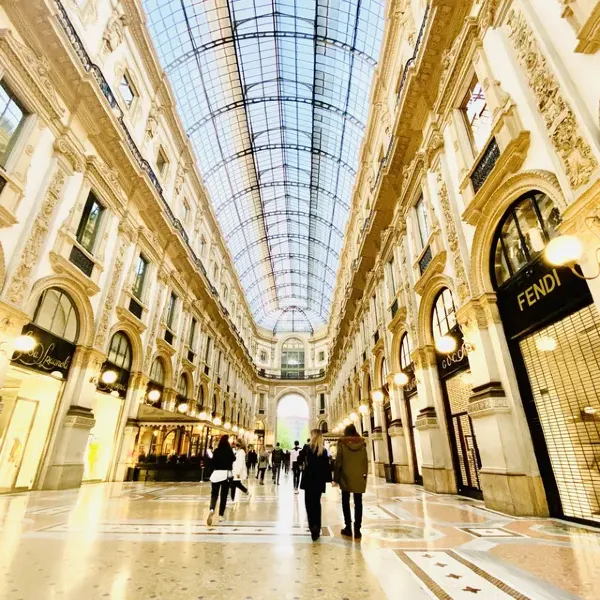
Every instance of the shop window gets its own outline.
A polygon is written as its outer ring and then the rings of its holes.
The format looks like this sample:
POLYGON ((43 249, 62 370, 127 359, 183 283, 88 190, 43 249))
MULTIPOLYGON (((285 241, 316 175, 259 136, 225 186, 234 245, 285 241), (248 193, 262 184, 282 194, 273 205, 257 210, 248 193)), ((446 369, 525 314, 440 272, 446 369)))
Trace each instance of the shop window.
POLYGON ((124 72, 120 81, 119 86, 119 92, 127 108, 130 109, 134 101, 137 96, 135 89, 131 82, 130 75, 126 72, 124 72))
POLYGON ((471 143, 475 153, 478 154, 483 148, 491 133, 492 119, 491 114, 488 107, 483 88, 475 76, 472 82, 462 104, 461 108, 468 130, 471 143))
POLYGON ((33 323, 40 327, 61 338, 71 342, 75 344, 78 336, 78 315, 72 300, 67 294, 56 288, 49 288, 43 292, 39 300, 34 314, 33 323))
POLYGON ((27 115, 26 111, 4 82, 0 82, 0 166, 5 167, 7 161, 21 130, 27 115))
POLYGON ((162 361, 160 358, 156 358, 153 363, 151 368, 150 375, 150 380, 158 384, 163 385, 165 380, 164 369, 162 361))
POLYGON ((159 148, 157 155, 156 163, 157 169, 160 175, 163 176, 165 175, 168 167, 168 162, 169 162, 163 149, 159 148))
POLYGON ((100 227, 102 215, 105 209, 99 202, 93 192, 90 192, 83 211, 76 236, 78 243, 92 255, 95 243, 100 227))
POLYGON ((451 291, 447 288, 444 288, 437 298, 434 305, 432 322, 433 328, 433 335, 435 340, 447 334, 456 326, 456 311, 451 291))
POLYGON ((497 285, 504 283, 540 254, 549 240, 555 236, 556 229, 561 220, 560 213, 546 194, 538 191, 532 191, 521 197, 507 212, 498 226, 494 249, 494 271, 497 285))
POLYGON ((408 334, 405 333, 402 338, 401 342, 400 351, 400 366, 402 370, 408 369, 412 362, 410 354, 411 354, 410 342, 409 339, 408 334))
POLYGON ((132 292, 135 297, 141 300, 144 288, 144 284, 149 263, 140 253, 136 266, 134 283, 132 288, 132 292))
POLYGON ((304 376, 305 357, 304 344, 300 339, 292 338, 285 341, 282 346, 281 367, 281 377, 290 379, 293 378, 303 378, 304 376))
POLYGON ((128 371, 132 370, 131 369, 132 354, 131 345, 129 339, 123 332, 117 332, 112 337, 108 353, 107 360, 116 366, 128 371))
POLYGON ((427 213, 427 208, 422 194, 421 196, 415 205, 415 209, 417 224, 421 246, 421 248, 424 248, 428 241, 430 236, 430 230, 429 221, 427 213))

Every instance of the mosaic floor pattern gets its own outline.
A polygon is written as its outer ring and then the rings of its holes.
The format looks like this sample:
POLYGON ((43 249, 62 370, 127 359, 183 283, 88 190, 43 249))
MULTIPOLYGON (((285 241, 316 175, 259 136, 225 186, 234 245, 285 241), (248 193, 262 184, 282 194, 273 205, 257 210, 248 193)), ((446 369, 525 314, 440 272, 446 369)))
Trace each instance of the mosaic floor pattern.
POLYGON ((416 486, 397 486, 371 480, 366 496, 362 542, 354 542, 341 538, 342 519, 339 490, 330 489, 324 498, 322 538, 314 544, 307 529, 303 495, 294 495, 290 478, 283 476, 280 487, 268 482, 263 487, 250 479, 251 498, 238 494, 238 502, 228 505, 225 521, 206 526, 210 484, 94 484, 75 490, 0 495, 0 600, 149 600, 409 600, 444 599, 598 600, 600 594, 600 530, 554 520, 515 518, 486 510, 482 502, 428 493, 416 486))

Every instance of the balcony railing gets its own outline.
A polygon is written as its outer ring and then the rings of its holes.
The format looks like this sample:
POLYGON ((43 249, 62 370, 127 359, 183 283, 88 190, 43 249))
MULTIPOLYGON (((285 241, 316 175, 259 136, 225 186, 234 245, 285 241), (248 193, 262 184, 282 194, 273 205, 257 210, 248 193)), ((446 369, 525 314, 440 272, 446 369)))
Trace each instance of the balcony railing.
POLYGON ((431 246, 428 246, 422 255, 419 261, 419 269, 422 276, 426 271, 433 259, 433 255, 432 251, 431 246))
POLYGON ((325 369, 321 369, 313 371, 308 371, 304 370, 300 371, 276 370, 271 370, 259 369, 258 372, 259 376, 267 379, 286 380, 306 380, 319 379, 325 377, 325 369))
POLYGON ((484 184, 499 158, 500 158, 500 150, 495 138, 496 137, 492 137, 474 170, 471 176, 472 187, 475 195, 484 184))

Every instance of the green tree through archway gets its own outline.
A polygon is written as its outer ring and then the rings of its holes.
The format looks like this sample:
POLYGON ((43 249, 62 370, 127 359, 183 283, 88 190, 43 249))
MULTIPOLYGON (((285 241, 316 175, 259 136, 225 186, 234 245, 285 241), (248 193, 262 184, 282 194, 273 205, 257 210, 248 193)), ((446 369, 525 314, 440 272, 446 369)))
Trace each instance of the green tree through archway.
POLYGON ((309 409, 308 404, 304 397, 299 394, 291 393, 282 398, 278 403, 277 414, 276 441, 280 443, 283 449, 292 449, 294 441, 298 440, 302 446, 308 436, 309 428, 309 409))

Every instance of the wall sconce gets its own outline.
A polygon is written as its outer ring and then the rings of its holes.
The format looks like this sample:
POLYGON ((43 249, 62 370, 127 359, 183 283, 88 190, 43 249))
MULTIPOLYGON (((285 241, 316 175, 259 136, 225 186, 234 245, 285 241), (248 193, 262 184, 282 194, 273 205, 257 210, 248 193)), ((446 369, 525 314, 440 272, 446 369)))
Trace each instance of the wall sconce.
POLYGON ((592 280, 600 277, 600 262, 598 255, 600 248, 596 249, 596 260, 598 267, 598 272, 592 276, 586 276, 579 273, 574 266, 580 261, 583 254, 583 246, 580 240, 576 236, 570 235, 561 235, 552 239, 546 246, 544 253, 544 260, 552 266, 567 267, 579 278, 586 280, 592 280))
POLYGON ((359 418, 358 414, 354 411, 352 411, 349 415, 349 419, 353 422, 355 422, 359 420, 359 418))
MULTIPOLYGON (((435 349, 441 354, 450 354, 454 352, 458 349, 458 341, 453 335, 446 334, 441 336, 435 340, 435 349)), ((463 345, 467 354, 476 350, 476 346, 469 341, 460 325, 458 325, 463 338, 463 345)))
POLYGON ((117 378, 117 373, 112 370, 107 370, 102 373, 99 379, 97 376, 90 379, 90 382, 97 385, 100 381, 101 382, 107 385, 110 385, 116 382, 117 378))
POLYGON ((350 418, 346 417, 343 421, 344 426, 348 426, 352 424, 352 422, 350 418))
MULTIPOLYGON (((13 352, 17 351, 22 353, 27 352, 31 352, 35 347, 38 341, 30 334, 20 334, 14 341, 12 347, 13 352)), ((0 341, 0 353, 7 357, 8 357, 8 353, 9 345, 7 341, 0 341)), ((6 318, 2 323, 2 328, 12 325, 10 319, 6 318)))
POLYGON ((207 415, 206 411, 202 410, 198 416, 200 420, 207 420, 208 415, 207 415))
POLYGON ((372 392, 372 399, 375 403, 379 403, 383 402, 384 398, 384 393, 380 390, 376 390, 372 392))
POLYGON ((366 415, 369 411, 369 407, 365 404, 360 404, 359 408, 359 412, 364 415, 366 415))
POLYGON ((184 413, 187 412, 188 408, 188 404, 184 402, 179 405, 177 409, 180 413, 184 413))
POLYGON ((220 426, 222 423, 222 421, 220 417, 216 416, 213 420, 213 424, 216 426, 220 426))
POLYGON ((228 430, 232 427, 230 422, 225 422, 224 427, 224 428, 228 430))
POLYGON ((147 397, 151 402, 155 402, 159 400, 161 396, 161 392, 157 389, 153 389, 148 392, 147 397))
POLYGON ((399 387, 403 387, 409 383, 409 379, 407 375, 402 371, 395 373, 394 376, 393 380, 395 385, 399 387))
POLYGON ((238 431, 239 435, 244 435, 245 431, 246 430, 242 427, 240 427, 238 431))
POLYGON ((232 431, 234 432, 238 432, 238 426, 234 424, 232 427, 232 431))

